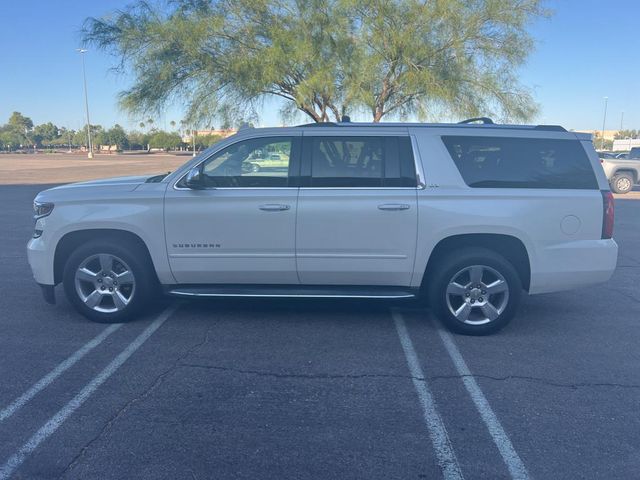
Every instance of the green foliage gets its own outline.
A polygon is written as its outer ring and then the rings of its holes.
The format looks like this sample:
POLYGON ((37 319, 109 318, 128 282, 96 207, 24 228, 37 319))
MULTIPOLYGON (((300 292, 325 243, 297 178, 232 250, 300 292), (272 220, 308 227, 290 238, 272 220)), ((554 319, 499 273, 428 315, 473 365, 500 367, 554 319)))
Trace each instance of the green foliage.
POLYGON ((129 140, 127 134, 123 128, 119 124, 115 124, 112 128, 103 132, 100 137, 100 145, 116 145, 119 150, 123 150, 129 148, 129 140))
POLYGON ((138 115, 158 111, 174 100, 186 104, 190 123, 218 116, 226 121, 255 115, 255 108, 264 97, 275 96, 285 99, 284 117, 299 110, 315 121, 337 120, 350 111, 368 111, 375 122, 386 116, 431 115, 441 112, 456 116, 497 115, 505 120, 530 118, 536 109, 529 92, 518 83, 517 70, 532 49, 532 40, 526 29, 533 19, 545 14, 538 0, 443 0, 426 2, 415 0, 310 0, 302 3, 285 0, 177 0, 155 6, 144 0, 139 0, 128 7, 103 18, 88 18, 84 27, 84 40, 118 56, 121 70, 131 68, 135 80, 132 88, 121 93, 121 105, 138 115))
POLYGON ((151 148, 158 148, 166 150, 174 149, 178 147, 182 144, 182 140, 179 134, 174 132, 156 131, 150 136, 149 140, 149 144, 151 148))
POLYGON ((19 112, 14 111, 10 117, 7 125, 14 128, 23 130, 31 130, 34 126, 33 122, 30 118, 23 115, 19 112))
POLYGON ((39 125, 34 128, 32 137, 35 141, 38 146, 46 145, 48 146, 53 144, 51 143, 58 138, 59 132, 58 127, 51 122, 47 122, 47 123, 39 125))
POLYGON ((219 135, 203 135, 201 136, 196 136, 196 143, 195 141, 196 149, 199 150, 205 149, 221 140, 223 137, 219 135))
POLYGON ((593 144, 595 149, 599 151, 608 151, 612 150, 613 146, 613 142, 612 140, 604 139, 604 141, 601 137, 597 137, 594 135, 592 139, 593 144))
POLYGON ((630 129, 632 130, 623 130, 619 131, 615 136, 615 139, 626 139, 630 138, 633 139, 640 138, 640 130, 630 129))
POLYGON ((149 143, 149 134, 137 131, 132 131, 127 134, 128 140, 129 148, 135 150, 146 150, 149 143))

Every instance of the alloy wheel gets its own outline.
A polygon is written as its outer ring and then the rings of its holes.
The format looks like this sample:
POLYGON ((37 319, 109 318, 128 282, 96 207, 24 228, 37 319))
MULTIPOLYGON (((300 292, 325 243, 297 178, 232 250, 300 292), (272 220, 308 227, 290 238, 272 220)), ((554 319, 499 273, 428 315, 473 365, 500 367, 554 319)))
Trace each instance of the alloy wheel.
POLYGON ((103 313, 112 313, 124 310, 132 300, 136 290, 135 278, 129 266, 120 258, 112 254, 102 253, 93 255, 85 259, 78 267, 75 273, 75 288, 79 297, 86 306, 95 311, 103 313))
POLYGON ((448 282, 446 292, 446 302, 450 313, 460 322, 471 325, 481 325, 489 323, 497 319, 506 309, 509 299, 509 287, 505 277, 493 268, 483 265, 472 265, 457 272, 448 282))

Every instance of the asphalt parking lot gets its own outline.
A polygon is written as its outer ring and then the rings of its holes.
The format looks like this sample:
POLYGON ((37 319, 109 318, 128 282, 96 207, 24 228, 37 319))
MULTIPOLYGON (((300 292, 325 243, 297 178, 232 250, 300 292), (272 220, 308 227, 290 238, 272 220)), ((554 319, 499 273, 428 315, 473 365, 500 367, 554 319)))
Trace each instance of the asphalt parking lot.
POLYGON ((0 186, 0 422, 0 478, 120 479, 291 478, 554 478, 639 478, 640 463, 640 198, 617 199, 616 238, 620 246, 619 267, 610 283, 577 291, 526 298, 519 316, 501 334, 482 338, 451 336, 429 314, 408 303, 313 301, 232 301, 164 302, 138 322, 112 326, 91 323, 74 312, 58 288, 58 306, 45 304, 27 266, 25 245, 32 232, 31 200, 44 186, 4 186, 0 186))

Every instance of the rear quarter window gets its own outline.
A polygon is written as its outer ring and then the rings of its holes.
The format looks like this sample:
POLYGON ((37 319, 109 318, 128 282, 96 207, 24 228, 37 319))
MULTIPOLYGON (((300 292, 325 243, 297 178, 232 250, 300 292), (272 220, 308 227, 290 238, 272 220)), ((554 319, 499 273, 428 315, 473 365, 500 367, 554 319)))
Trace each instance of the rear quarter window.
POLYGON ((598 189, 597 181, 587 154, 578 140, 465 136, 443 136, 442 140, 467 185, 473 188, 529 188, 552 189, 598 189))

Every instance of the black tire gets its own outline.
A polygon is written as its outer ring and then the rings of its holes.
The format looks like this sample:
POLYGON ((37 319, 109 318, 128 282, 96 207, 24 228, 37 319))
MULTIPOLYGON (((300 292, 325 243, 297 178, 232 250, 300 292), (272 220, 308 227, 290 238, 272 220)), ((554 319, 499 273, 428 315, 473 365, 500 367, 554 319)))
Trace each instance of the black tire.
POLYGON ((257 164, 253 163, 252 165, 251 163, 251 172, 256 173, 260 172, 261 170, 261 168, 259 164, 257 164))
MULTIPOLYGON (((95 240, 86 243, 73 251, 66 262, 63 274, 63 284, 66 296, 70 303, 75 307, 77 311, 90 320, 101 323, 120 323, 132 320, 149 302, 156 291, 157 282, 148 258, 148 253, 136 244, 131 242, 117 243, 106 240, 95 240), (131 272, 134 280, 133 287, 120 285, 121 289, 124 293, 126 287, 131 295, 126 306, 120 310, 112 311, 98 311, 86 305, 76 287, 76 271, 88 259, 101 254, 110 255, 122 260, 131 272)), ((81 290, 87 286, 91 290, 91 282, 82 283, 81 290)), ((116 261, 113 269, 122 268, 120 263, 116 261)), ((110 307, 106 298, 99 306, 107 304, 106 309, 110 307)), ((92 271, 99 268, 91 266, 92 271)), ((115 300, 112 307, 115 308, 115 300)), ((117 285, 113 288, 118 289, 117 285)))
POLYGON ((429 304, 437 316, 448 329, 459 334, 480 336, 494 333, 505 327, 512 319, 517 311, 522 294, 522 282, 514 266, 502 256, 489 249, 481 248, 465 248, 449 254, 438 262, 427 280, 429 304), (481 279, 491 284, 499 280, 507 284, 498 283, 505 292, 488 294, 484 283, 473 284, 470 274, 472 266, 483 266, 481 279), (447 294, 448 285, 455 279, 461 280, 451 287, 458 291, 458 285, 464 285, 464 296, 456 293, 447 294), (452 313, 451 309, 461 312, 462 317, 469 311, 469 318, 464 321, 460 320, 452 313), (485 313, 485 309, 493 315, 499 312, 495 318, 491 319, 485 313), (500 304, 503 308, 496 308, 493 303, 500 304), (466 275, 469 275, 469 282, 465 283, 466 275), (480 284, 482 288, 475 288, 480 284))
POLYGON ((628 193, 633 189, 634 181, 633 176, 629 173, 616 173, 613 177, 610 183, 610 186, 613 192, 619 194, 624 194, 628 193))

